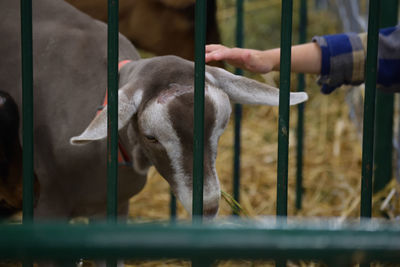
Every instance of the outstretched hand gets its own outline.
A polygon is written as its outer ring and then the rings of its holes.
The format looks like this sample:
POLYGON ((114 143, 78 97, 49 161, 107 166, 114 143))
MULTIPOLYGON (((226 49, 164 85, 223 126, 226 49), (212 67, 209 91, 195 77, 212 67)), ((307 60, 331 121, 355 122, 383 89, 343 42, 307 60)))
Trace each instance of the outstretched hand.
MULTIPOLYGON (((269 57, 264 53, 267 51, 260 51, 251 49, 235 48, 229 48, 222 45, 216 44, 206 45, 206 52, 205 59, 206 63, 213 61, 225 61, 229 64, 234 66, 240 68, 253 72, 262 73, 267 73, 273 70, 276 65, 276 58, 273 56, 269 57)), ((279 57, 278 59, 278 65, 279 63, 279 57)))

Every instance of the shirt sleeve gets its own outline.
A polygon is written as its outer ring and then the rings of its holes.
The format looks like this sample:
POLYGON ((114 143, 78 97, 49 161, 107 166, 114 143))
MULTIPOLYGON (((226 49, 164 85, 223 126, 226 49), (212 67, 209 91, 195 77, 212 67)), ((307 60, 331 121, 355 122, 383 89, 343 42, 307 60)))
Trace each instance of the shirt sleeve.
MULTIPOLYGON (((321 73, 317 82, 321 87, 322 93, 329 94, 338 87, 345 84, 352 85, 357 85, 364 82, 364 75, 366 52, 366 34, 346 33, 342 34, 319 36, 315 36, 312 40, 320 46, 322 54, 321 73)), ((378 75, 377 79, 378 87, 392 92, 396 91, 400 91, 400 26, 388 28, 380 30, 379 38, 378 59, 378 75)))
POLYGON ((384 91, 393 92, 400 92, 400 24, 395 27, 387 28, 380 31, 379 39, 378 60, 378 74, 377 81, 378 87, 384 91))

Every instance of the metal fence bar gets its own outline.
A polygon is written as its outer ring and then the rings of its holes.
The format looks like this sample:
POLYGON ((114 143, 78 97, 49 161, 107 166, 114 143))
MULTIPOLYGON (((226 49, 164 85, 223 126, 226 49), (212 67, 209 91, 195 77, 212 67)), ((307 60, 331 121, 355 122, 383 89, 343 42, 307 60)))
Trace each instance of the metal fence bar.
MULTIPOLYGON (((197 224, 202 222, 203 208, 204 155, 204 104, 205 92, 204 88, 205 82, 205 57, 206 23, 206 0, 197 0, 195 4, 195 78, 194 101, 194 120, 193 171, 193 205, 192 209, 193 219, 193 223, 197 224)), ((211 266, 211 262, 205 258, 193 255, 191 258, 192 260, 192 267, 198 267, 211 266)))
POLYGON ((292 0, 282 0, 281 27, 281 34, 280 77, 279 109, 278 141, 277 189, 277 216, 287 216, 287 195, 288 173, 288 159, 289 125, 289 102, 290 86, 291 54, 292 15, 293 3, 292 0))
MULTIPOLYGON (((33 191, 34 187, 34 179, 33 152, 34 148, 33 143, 33 44, 32 21, 32 0, 20 0, 21 26, 21 59, 22 91, 22 111, 23 122, 22 126, 23 132, 23 223, 26 224, 33 222, 33 211, 34 195, 33 191)), ((23 260, 23 267, 28 267, 32 266, 32 262, 28 260, 23 260)))
MULTIPOLYGON (((107 125, 108 129, 107 146, 107 221, 110 223, 117 223, 118 205, 118 124, 118 57, 119 53, 118 26, 118 0, 108 0, 108 45, 107 49, 108 67, 107 75, 108 88, 107 92, 108 96, 107 125)), ((117 266, 116 258, 111 257, 107 257, 107 267, 117 266)))
MULTIPOLYGON (((292 16, 293 4, 293 0, 283 0, 281 10, 281 36, 280 71, 280 81, 279 104, 278 140, 278 153, 277 176, 277 216, 287 216, 288 174, 288 159, 289 137, 289 106, 290 84, 291 60, 292 16)), ((286 258, 276 259, 276 266, 281 267, 286 266, 286 258)))
POLYGON ((22 124, 23 132, 23 222, 26 223, 33 221, 33 185, 34 181, 33 172, 34 168, 33 167, 33 55, 32 48, 33 50, 32 31, 32 0, 21 0, 21 40, 22 72, 22 97, 23 126, 22 124))
MULTIPOLYGON (((392 178, 393 133, 393 129, 394 95, 391 93, 385 93, 378 90, 376 93, 376 109, 375 142, 374 176, 374 182, 373 191, 376 192, 384 188, 392 178)), ((381 13, 380 28, 394 26, 397 24, 398 10, 398 0, 387 0, 382 2, 381 13)))
MULTIPOLYGON (((400 262, 400 226, 395 224, 386 225, 372 222, 350 226, 341 225, 336 221, 318 224, 310 222, 298 225, 282 224, 271 221, 260 224, 249 221, 241 223, 231 221, 223 226, 219 225, 192 224, 182 225, 128 225, 124 224, 110 225, 105 224, 77 225, 48 225, 44 224, 30 225, 5 225, 0 228, 0 259, 45 259, 49 257, 53 259, 74 259, 78 258, 99 259, 106 257, 125 259, 197 258, 208 259, 293 259, 334 260, 341 263, 359 260, 366 262, 373 260, 400 262)), ((342 263, 335 266, 347 266, 342 263)))
POLYGON ((170 191, 170 217, 171 221, 175 221, 177 217, 177 201, 175 196, 171 190, 170 191))
POLYGON ((108 0, 108 78, 108 117, 107 160, 107 218, 109 222, 116 222, 117 218, 118 202, 117 204, 118 182, 118 162, 117 158, 118 140, 118 0, 108 0))
MULTIPOLYGON (((297 144, 296 177, 296 207, 298 210, 302 208, 303 178, 303 152, 304 144, 303 146, 304 134, 304 113, 305 103, 298 104, 297 139, 297 144)), ((307 0, 301 0, 299 14, 300 12, 299 21, 299 43, 302 44, 306 42, 307 34, 307 0)), ((304 74, 298 74, 298 86, 297 91, 302 92, 305 88, 305 79, 304 74)))
MULTIPOLYGON (((240 166, 241 144, 241 131, 242 109, 242 104, 235 104, 234 107, 235 120, 234 123, 234 149, 233 182, 233 197, 239 204, 240 200, 240 166)), ((236 3, 236 46, 241 48, 243 45, 243 0, 237 0, 236 3)), ((235 72, 236 75, 243 75, 243 70, 236 67, 235 72)), ((233 211, 233 215, 239 215, 237 211, 233 211)))
POLYGON ((362 170, 361 205, 361 217, 371 217, 372 199, 372 185, 373 163, 374 126, 375 112, 375 99, 376 91, 377 69, 378 29, 379 31, 380 0, 370 0, 369 7, 367 53, 365 73, 365 94, 364 111, 363 134, 362 170))
POLYGON ((194 112, 194 124, 193 165, 193 216, 201 216, 203 213, 203 184, 204 172, 203 168, 204 160, 204 93, 205 71, 205 41, 206 19, 206 0, 196 1, 195 8, 195 92, 194 99, 195 97, 194 112))

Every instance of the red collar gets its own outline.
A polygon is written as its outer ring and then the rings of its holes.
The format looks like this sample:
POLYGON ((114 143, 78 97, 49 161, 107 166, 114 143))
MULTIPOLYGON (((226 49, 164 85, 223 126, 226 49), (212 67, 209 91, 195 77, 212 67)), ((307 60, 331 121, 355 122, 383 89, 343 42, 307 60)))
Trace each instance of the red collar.
POLYGON ((119 72, 122 68, 124 66, 128 63, 132 61, 133 60, 123 60, 119 62, 118 66, 118 70, 119 72))
MULTIPOLYGON (((107 92, 108 90, 106 89, 106 92, 104 100, 102 106, 99 107, 97 112, 96 115, 98 115, 101 111, 108 103, 108 92, 107 92)), ((118 71, 119 71, 128 63, 132 61, 130 60, 123 60, 119 62, 118 67, 118 71)))
MULTIPOLYGON (((120 166, 130 166, 132 165, 131 160, 128 153, 122 144, 119 135, 118 138, 118 162, 120 166)), ((99 107, 97 112, 96 115, 97 116, 101 111, 108 103, 108 93, 106 88, 106 92, 102 106, 99 107)), ((118 65, 118 71, 119 71, 128 63, 132 61, 130 60, 122 60, 124 61, 120 61, 118 65)))

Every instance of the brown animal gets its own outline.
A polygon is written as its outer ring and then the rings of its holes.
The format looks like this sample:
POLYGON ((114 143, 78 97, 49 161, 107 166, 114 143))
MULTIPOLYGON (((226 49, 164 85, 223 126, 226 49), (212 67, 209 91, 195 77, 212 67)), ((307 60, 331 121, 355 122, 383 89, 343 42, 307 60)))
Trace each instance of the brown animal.
MULTIPOLYGON (((158 55, 176 55, 190 60, 194 60, 194 28, 195 24, 194 20, 195 0, 119 0, 119 31, 134 43, 136 47, 143 49, 158 55)), ((107 0, 66 0, 70 3, 84 12, 95 18, 107 22, 107 0)), ((207 0, 207 18, 206 43, 220 43, 220 38, 216 18, 216 0, 207 0)))
MULTIPOLYGON (((9 94, 0 91, 0 218, 6 218, 22 210, 22 151, 18 136, 19 120, 18 108, 16 104, 9 94)), ((35 175, 34 191, 36 202, 39 196, 39 183, 35 175)))

